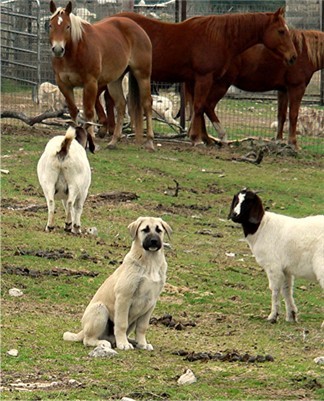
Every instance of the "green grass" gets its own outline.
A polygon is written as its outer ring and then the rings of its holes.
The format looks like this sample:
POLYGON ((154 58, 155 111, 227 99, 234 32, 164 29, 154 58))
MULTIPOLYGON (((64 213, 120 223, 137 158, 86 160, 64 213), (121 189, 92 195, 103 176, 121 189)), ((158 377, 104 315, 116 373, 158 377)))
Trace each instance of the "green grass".
POLYGON ((241 241, 243 235, 240 227, 226 219, 233 194, 245 186, 259 190, 265 205, 275 212, 298 217, 323 212, 323 164, 321 159, 304 150, 294 159, 266 155, 260 166, 232 161, 234 157, 247 152, 237 147, 226 149, 193 148, 187 143, 169 144, 163 141, 155 153, 149 153, 133 144, 122 142, 114 152, 105 148, 106 140, 98 140, 101 151, 89 157, 93 175, 88 199, 85 204, 82 220, 83 231, 92 226, 97 226, 99 237, 67 235, 63 230, 64 216, 61 204, 57 201, 56 218, 57 229, 51 233, 43 232, 48 217, 44 198, 36 176, 37 162, 49 138, 60 131, 5 126, 2 135, 2 167, 10 172, 1 176, 2 214, 1 329, 2 400, 118 400, 125 396, 140 400, 267 400, 324 399, 322 369, 312 361, 322 354, 322 334, 321 330, 323 297, 319 284, 297 279, 295 285, 295 298, 299 311, 299 324, 288 324, 284 319, 284 304, 278 324, 271 325, 265 319, 270 310, 270 294, 265 274, 255 261, 246 243, 241 241), (167 284, 152 315, 158 318, 169 312, 176 321, 197 323, 179 331, 159 324, 150 326, 147 337, 154 346, 154 352, 139 351, 121 352, 113 359, 91 359, 82 344, 63 342, 62 335, 65 330, 78 331, 83 311, 98 287, 119 264, 132 243, 126 226, 140 215, 162 216, 174 230, 171 240, 172 248, 165 251, 169 266, 167 284), (204 362, 189 362, 173 353, 182 349, 191 352, 223 352, 236 350, 241 353, 272 355, 275 362, 253 363, 208 361, 204 362), (96 195, 113 191, 135 192, 139 199, 127 202, 103 200, 96 195), (176 380, 188 367, 196 374, 197 383, 180 387, 176 380), (73 258, 48 259, 34 255, 39 251, 66 251, 73 258), (47 275, 53 268, 96 273, 94 277, 83 275, 47 275), (34 275, 8 274, 9 267, 34 271, 34 275), (12 287, 20 288, 25 294, 19 298, 11 298, 7 293, 12 287), (32 384, 28 391, 18 391, 14 386, 18 380, 32 384), (19 349, 18 357, 9 357, 6 352, 13 348, 19 349), (49 384, 57 383, 47 388, 31 388, 34 383, 49 384), (179 195, 175 197, 175 180, 179 185, 179 195), (25 209, 31 205, 39 206, 36 210, 25 209), (33 255, 24 255, 22 251, 34 251, 33 255))

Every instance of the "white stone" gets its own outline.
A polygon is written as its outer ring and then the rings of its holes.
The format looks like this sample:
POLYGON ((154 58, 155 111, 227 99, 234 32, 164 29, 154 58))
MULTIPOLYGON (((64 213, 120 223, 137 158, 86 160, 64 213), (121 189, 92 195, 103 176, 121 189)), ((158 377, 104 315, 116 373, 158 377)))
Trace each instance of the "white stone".
POLYGON ((18 297, 23 296, 23 292, 19 289, 15 288, 13 288, 9 290, 9 295, 14 297, 18 297))
POLYGON ((181 385, 191 384, 197 381, 197 379, 194 374, 190 369, 186 369, 188 370, 182 375, 180 377, 177 382, 180 386, 181 385))

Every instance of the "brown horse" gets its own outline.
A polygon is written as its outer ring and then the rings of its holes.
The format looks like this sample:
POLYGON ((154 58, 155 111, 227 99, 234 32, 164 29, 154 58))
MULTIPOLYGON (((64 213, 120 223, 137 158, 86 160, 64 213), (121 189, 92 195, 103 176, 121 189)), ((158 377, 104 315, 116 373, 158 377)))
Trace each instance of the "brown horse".
POLYGON ((92 25, 83 20, 72 13, 72 5, 70 1, 65 8, 57 7, 52 0, 49 7, 52 14, 50 21, 50 41, 52 48, 52 64, 57 84, 65 97, 72 119, 76 120, 78 112, 74 99, 73 88, 78 87, 83 87, 83 108, 86 121, 93 121, 96 106, 99 122, 104 122, 106 117, 99 100, 100 93, 108 86, 117 111, 117 123, 109 147, 115 147, 117 142, 121 135, 123 119, 125 112, 125 101, 122 90, 122 80, 125 73, 129 71, 130 92, 129 90, 130 107, 134 121, 137 142, 142 142, 143 128, 143 109, 147 120, 147 148, 153 150, 152 108, 151 104, 150 79, 152 60, 152 49, 150 40, 144 30, 135 23, 129 19, 120 17, 105 19, 92 25))
POLYGON ((258 92, 263 92, 273 90, 278 90, 278 109, 277 116, 278 122, 277 139, 283 140, 283 128, 286 118, 288 105, 289 103, 289 135, 288 142, 297 148, 296 127, 300 105, 307 86, 316 71, 324 68, 324 32, 313 30, 290 30, 291 36, 298 54, 297 60, 293 66, 288 66, 283 63, 281 59, 262 45, 256 45, 250 48, 235 58, 224 76, 219 79, 215 74, 213 85, 207 99, 206 113, 220 137, 224 137, 225 133, 214 110, 216 105, 219 101, 226 93, 230 85, 234 85, 240 89, 247 91, 258 92))
POLYGON ((189 135, 193 143, 197 143, 202 140, 208 144, 213 143, 212 138, 208 136, 203 116, 207 97, 215 76, 221 77, 229 67, 234 57, 246 49, 257 43, 262 43, 275 52, 288 63, 293 63, 296 57, 296 51, 291 40, 283 15, 284 11, 281 7, 274 13, 245 13, 217 15, 194 17, 179 23, 167 23, 156 20, 134 13, 120 13, 119 16, 130 18, 141 26, 147 33, 151 40, 153 52, 152 63, 152 80, 164 82, 185 82, 193 97, 193 103, 194 111, 189 130, 189 135))

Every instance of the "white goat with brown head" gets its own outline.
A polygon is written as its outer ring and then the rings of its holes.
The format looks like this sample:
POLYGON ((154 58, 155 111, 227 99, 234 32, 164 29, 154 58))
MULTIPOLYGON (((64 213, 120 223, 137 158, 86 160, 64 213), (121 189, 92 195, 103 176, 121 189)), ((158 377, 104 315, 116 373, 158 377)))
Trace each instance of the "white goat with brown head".
POLYGON ((95 146, 92 137, 85 128, 79 126, 77 127, 69 127, 65 135, 54 136, 47 144, 43 153, 39 160, 37 167, 38 178, 47 202, 48 212, 48 219, 45 231, 52 231, 54 228, 54 221, 55 199, 61 199, 66 213, 65 230, 77 234, 81 233, 81 223, 80 221, 84 203, 87 196, 89 187, 91 182, 91 171, 85 148, 88 142, 90 151, 94 152, 95 146))

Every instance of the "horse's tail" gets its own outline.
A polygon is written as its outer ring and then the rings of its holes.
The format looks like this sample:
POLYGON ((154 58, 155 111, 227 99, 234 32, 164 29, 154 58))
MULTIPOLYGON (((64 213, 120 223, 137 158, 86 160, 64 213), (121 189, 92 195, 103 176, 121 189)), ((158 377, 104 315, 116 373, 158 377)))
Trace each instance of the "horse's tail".
POLYGON ((143 108, 141 98, 140 89, 137 81, 131 70, 129 72, 129 96, 128 100, 129 104, 129 111, 132 125, 135 125, 135 131, 140 130, 138 131, 143 131, 143 108))
POLYGON ((72 142, 75 137, 75 133, 76 131, 74 127, 69 127, 66 133, 61 145, 61 149, 56 154, 59 160, 64 160, 68 153, 72 142))

